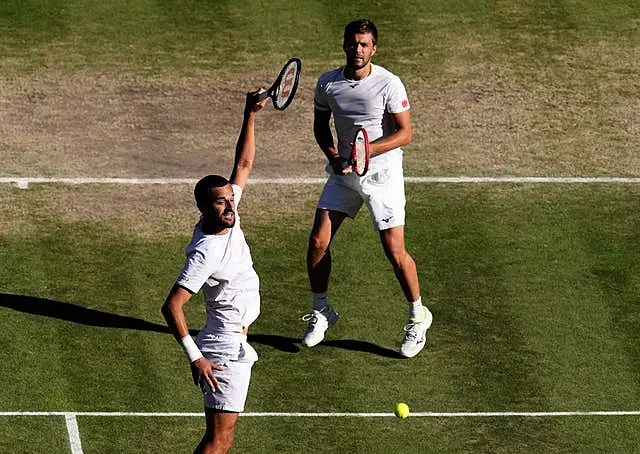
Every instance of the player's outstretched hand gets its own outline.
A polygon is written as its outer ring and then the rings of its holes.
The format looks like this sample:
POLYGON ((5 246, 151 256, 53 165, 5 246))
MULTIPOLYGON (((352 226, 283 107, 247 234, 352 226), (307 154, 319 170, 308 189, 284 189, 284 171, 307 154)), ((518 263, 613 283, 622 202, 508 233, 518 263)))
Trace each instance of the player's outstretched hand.
POLYGON ((262 109, 265 105, 269 98, 268 97, 260 101, 258 96, 265 91, 262 87, 253 91, 248 92, 246 96, 245 114, 254 113, 262 109))

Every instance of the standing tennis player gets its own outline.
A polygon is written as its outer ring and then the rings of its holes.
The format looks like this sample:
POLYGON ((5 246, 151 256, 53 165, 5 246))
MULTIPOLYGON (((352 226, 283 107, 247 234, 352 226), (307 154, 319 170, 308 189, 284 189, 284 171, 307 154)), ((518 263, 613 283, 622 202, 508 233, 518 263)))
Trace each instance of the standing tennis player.
POLYGON ((237 142, 234 166, 230 179, 215 175, 206 176, 197 182, 194 190, 195 200, 201 216, 194 229, 192 240, 186 248, 186 263, 162 306, 162 312, 175 338, 180 344, 189 360, 194 384, 199 385, 204 395, 206 431, 194 453, 225 453, 232 447, 238 414, 244 410, 250 379, 252 365, 257 359, 256 351, 247 343, 247 328, 258 317, 260 309, 259 280, 253 266, 252 258, 241 227, 237 208, 254 161, 255 151, 254 118, 267 101, 258 101, 258 94, 264 90, 247 93, 242 128, 237 142), (207 319, 195 342, 189 334, 183 306, 202 288, 206 307, 207 319))
POLYGON ((303 345, 313 347, 323 340, 326 330, 338 321, 338 314, 328 302, 327 292, 331 266, 330 243, 346 217, 354 218, 364 203, 368 207, 374 227, 378 231, 383 248, 404 293, 409 309, 409 318, 399 353, 406 357, 413 357, 421 351, 426 341, 426 332, 432 322, 432 313, 422 304, 415 262, 406 250, 404 237, 405 207, 404 179, 402 163, 403 153, 402 146, 410 143, 412 136, 410 106, 404 85, 398 77, 384 68, 370 63, 377 50, 377 29, 371 21, 364 19, 351 22, 345 27, 343 47, 346 57, 346 65, 321 75, 317 84, 314 102, 314 131, 315 139, 328 160, 327 172, 329 176, 319 199, 307 250, 307 267, 313 298, 313 312, 302 317, 309 324, 302 340, 303 345), (357 176, 348 164, 354 134, 359 127, 364 127, 369 135, 371 158, 368 173, 362 177, 357 176), (336 147, 330 124, 332 114, 337 138, 336 147))

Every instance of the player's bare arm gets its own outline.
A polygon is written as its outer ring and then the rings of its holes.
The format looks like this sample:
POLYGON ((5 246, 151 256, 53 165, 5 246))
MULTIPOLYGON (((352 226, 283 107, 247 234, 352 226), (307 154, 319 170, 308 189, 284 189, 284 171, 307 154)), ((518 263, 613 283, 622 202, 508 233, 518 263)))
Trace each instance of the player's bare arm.
MULTIPOLYGON (((179 285, 174 285, 167 297, 161 309, 163 315, 175 339, 180 343, 185 336, 189 336, 189 332, 183 308, 186 303, 190 300, 192 293, 179 285)), ((191 362, 191 371, 193 380, 195 385, 199 385, 201 379, 205 381, 212 389, 217 389, 218 383, 213 372, 215 370, 222 370, 222 368, 204 357, 191 362)))
POLYGON ((408 144, 412 141, 412 129, 410 115, 410 110, 405 110, 403 112, 392 114, 396 127, 396 131, 389 136, 371 142, 370 147, 371 156, 377 155, 408 144))
POLYGON ((345 165, 346 159, 342 158, 336 148, 332 132, 331 133, 330 121, 332 113, 329 111, 314 109, 314 122, 313 127, 315 139, 336 174, 341 175, 347 174, 351 171, 350 167, 345 165))
POLYGON ((256 147, 255 140, 255 116, 258 111, 262 109, 267 102, 268 98, 261 101, 258 98, 260 93, 264 92, 263 88, 247 93, 245 105, 243 122, 236 146, 236 151, 233 170, 229 181, 233 184, 240 186, 243 191, 254 163, 256 147))

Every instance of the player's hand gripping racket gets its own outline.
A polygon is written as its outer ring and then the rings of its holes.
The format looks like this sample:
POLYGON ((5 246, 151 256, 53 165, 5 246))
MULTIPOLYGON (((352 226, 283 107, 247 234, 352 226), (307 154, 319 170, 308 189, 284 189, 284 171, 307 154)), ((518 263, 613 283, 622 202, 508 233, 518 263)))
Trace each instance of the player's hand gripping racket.
POLYGON ((292 58, 284 65, 278 76, 270 88, 266 91, 260 94, 258 100, 261 101, 267 97, 271 98, 274 108, 278 110, 284 110, 290 105, 294 97, 298 86, 299 78, 301 71, 301 60, 298 58, 292 58))
POLYGON ((359 176, 365 175, 369 167, 370 153, 370 149, 368 135, 364 128, 359 128, 355 134, 352 146, 352 152, 350 165, 351 165, 354 172, 359 176))

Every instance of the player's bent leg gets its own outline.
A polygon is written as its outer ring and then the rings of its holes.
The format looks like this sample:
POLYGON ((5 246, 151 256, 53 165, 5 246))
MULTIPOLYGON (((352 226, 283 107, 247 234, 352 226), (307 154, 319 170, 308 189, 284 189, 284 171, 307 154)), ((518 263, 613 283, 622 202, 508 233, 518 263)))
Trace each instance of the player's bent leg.
POLYGON ((390 262, 393 267, 396 277, 400 284, 407 301, 416 301, 420 296, 420 291, 416 265, 414 260, 406 250, 404 236, 404 226, 398 226, 392 228, 380 231, 379 233, 386 257, 390 262))
POLYGON ((312 292, 317 293, 326 292, 331 271, 331 264, 330 245, 333 238, 346 216, 346 214, 339 212, 321 209, 317 209, 315 215, 313 226, 309 239, 307 254, 307 270, 312 292))
POLYGON ((194 454, 226 454, 231 448, 233 444, 238 413, 232 412, 228 412, 207 408, 205 407, 206 430, 202 440, 194 452, 194 454))
POLYGON ((343 213, 329 210, 317 209, 307 251, 307 268, 311 289, 314 295, 312 312, 304 315, 301 319, 307 323, 307 329, 302 339, 303 346, 312 347, 323 341, 326 330, 335 324, 338 319, 338 313, 328 303, 326 296, 331 269, 330 243, 347 215, 343 213))
POLYGON ((393 267, 396 276, 403 290, 407 301, 410 305, 410 314, 416 311, 416 306, 420 313, 415 313, 404 327, 404 336, 399 351, 400 355, 409 358, 416 356, 426 345, 426 333, 433 320, 433 316, 429 309, 421 305, 419 282, 415 262, 406 249, 404 239, 404 227, 400 226, 380 231, 380 236, 385 253, 393 267))

